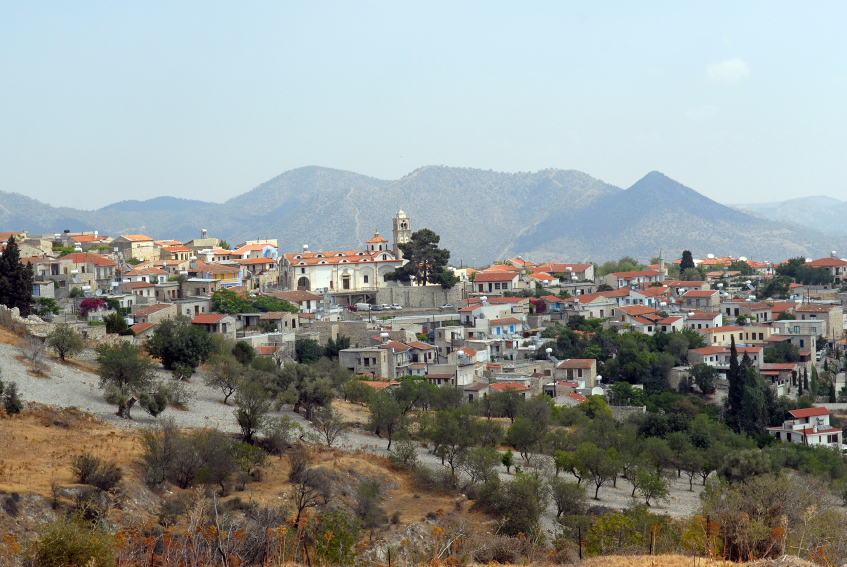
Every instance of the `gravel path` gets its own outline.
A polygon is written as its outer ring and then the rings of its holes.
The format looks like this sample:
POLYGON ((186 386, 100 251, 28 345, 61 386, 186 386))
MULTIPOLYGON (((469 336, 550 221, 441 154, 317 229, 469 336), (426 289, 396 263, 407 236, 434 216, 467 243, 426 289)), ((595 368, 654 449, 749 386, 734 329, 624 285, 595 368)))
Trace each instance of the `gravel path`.
MULTIPOLYGON (((126 429, 153 426, 157 421, 137 406, 133 408, 133 421, 124 420, 115 416, 115 407, 106 403, 98 386, 99 377, 95 374, 51 360, 46 363, 45 377, 37 378, 28 374, 27 367, 16 359, 17 349, 11 345, 0 343, 0 368, 2 380, 17 382, 22 400, 68 407, 73 406, 92 414, 115 427, 126 429)), ((188 403, 188 412, 169 408, 161 415, 173 418, 178 426, 192 428, 214 428, 231 433, 239 431, 231 407, 220 404, 221 392, 202 385, 202 369, 187 384, 194 398, 188 403)), ((703 487, 695 482, 694 492, 689 492, 687 477, 674 478, 669 481, 669 500, 653 506, 655 512, 668 514, 674 517, 683 517, 692 514, 699 505, 699 494, 703 487)), ((361 450, 388 457, 387 441, 365 431, 358 425, 348 433, 338 446, 348 450, 361 450)), ((642 502, 629 496, 633 487, 625 479, 619 479, 615 489, 610 482, 599 490, 599 501, 591 500, 591 504, 622 510, 634 501, 642 502)), ((419 461, 431 467, 441 466, 441 459, 419 447, 419 461)), ((272 417, 287 415, 309 430, 313 430, 308 421, 284 407, 283 411, 272 413, 272 417)), ((548 531, 555 527, 555 509, 550 508, 542 521, 548 531)), ((588 494, 593 496, 594 484, 585 484, 588 494)), ((505 480, 511 478, 501 466, 501 478, 505 480)), ((162 379, 171 379, 168 372, 160 370, 162 379)))

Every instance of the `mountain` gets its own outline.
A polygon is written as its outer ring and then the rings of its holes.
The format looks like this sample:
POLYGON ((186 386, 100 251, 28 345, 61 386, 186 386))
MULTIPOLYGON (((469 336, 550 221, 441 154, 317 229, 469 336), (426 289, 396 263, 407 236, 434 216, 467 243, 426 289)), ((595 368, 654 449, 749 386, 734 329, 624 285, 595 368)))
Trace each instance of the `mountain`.
POLYGON ((644 259, 656 256, 661 248, 666 258, 678 258, 684 249, 690 249, 696 258, 710 253, 777 260, 800 255, 823 257, 832 246, 847 241, 843 236, 832 237, 787 221, 775 223, 720 204, 673 180, 658 172, 651 172, 625 191, 596 201, 590 207, 570 210, 549 219, 515 241, 512 250, 517 251, 531 251, 531 258, 553 256, 557 250, 569 250, 571 257, 593 260, 621 257, 625 254, 644 259))
POLYGON ((789 220, 815 229, 834 234, 847 234, 847 223, 843 222, 847 215, 847 202, 826 196, 812 196, 777 202, 728 205, 746 212, 751 212, 759 216, 774 220, 789 220))
POLYGON ((784 221, 775 224, 755 215, 719 204, 657 172, 652 172, 625 191, 579 171, 551 169, 534 172, 509 173, 429 165, 396 180, 382 180, 350 172, 318 167, 306 167, 288 171, 221 204, 165 197, 142 201, 124 201, 92 211, 52 207, 18 194, 0 192, 0 229, 50 233, 65 230, 96 230, 109 235, 142 233, 158 239, 171 238, 185 241, 200 236, 201 229, 232 244, 255 238, 278 238, 282 253, 297 251, 305 243, 313 250, 358 249, 377 231, 391 241, 391 219, 400 208, 410 216, 413 231, 426 226, 442 236, 441 245, 451 250, 453 260, 480 265, 520 254, 532 260, 603 261, 628 254, 646 260, 663 250, 667 259, 678 257, 683 249, 691 249, 695 256, 709 253, 780 259, 798 255, 821 256, 833 248, 847 250, 847 237, 833 237, 784 221))
POLYGON ((100 211, 105 211, 110 210, 114 211, 135 212, 181 211, 186 211, 198 208, 208 208, 216 205, 216 203, 163 196, 142 201, 134 200, 126 200, 111 204, 101 208, 100 211))

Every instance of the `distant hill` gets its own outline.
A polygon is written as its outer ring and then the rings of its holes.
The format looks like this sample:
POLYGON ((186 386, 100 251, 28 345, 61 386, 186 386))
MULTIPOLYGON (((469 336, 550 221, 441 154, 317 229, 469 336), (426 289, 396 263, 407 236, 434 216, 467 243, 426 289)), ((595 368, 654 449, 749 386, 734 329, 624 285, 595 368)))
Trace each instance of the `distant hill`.
POLYGON ((134 200, 126 200, 111 204, 101 208, 100 211, 106 211, 108 210, 130 212, 185 211, 198 208, 206 208, 215 206, 217 203, 163 196, 142 201, 134 200))
POLYGON ((96 230, 109 235, 143 233, 158 239, 171 238, 185 241, 199 236, 202 229, 233 244, 253 238, 278 238, 283 253, 296 251, 305 243, 313 250, 358 249, 377 230, 391 241, 391 219, 400 208, 410 216, 413 230, 428 226, 442 236, 442 245, 452 251, 453 260, 480 265, 520 254, 535 260, 547 259, 604 261, 628 254, 646 260, 664 250, 666 259, 677 257, 689 247, 696 256, 709 253, 743 255, 753 258, 782 259, 796 255, 823 256, 833 249, 847 250, 847 236, 832 237, 789 222, 773 223, 753 214, 724 206, 654 171, 625 191, 578 171, 552 169, 535 172, 509 173, 429 165, 391 182, 349 172, 319 167, 306 167, 288 171, 221 204, 164 197, 143 201, 124 201, 92 211, 52 207, 18 194, 0 192, 0 229, 51 233, 63 230, 96 230))
POLYGON ((774 220, 790 220, 799 224, 829 233, 836 234, 847 234, 847 202, 826 196, 812 196, 777 202, 741 204, 728 205, 737 209, 754 213, 759 216, 774 220))

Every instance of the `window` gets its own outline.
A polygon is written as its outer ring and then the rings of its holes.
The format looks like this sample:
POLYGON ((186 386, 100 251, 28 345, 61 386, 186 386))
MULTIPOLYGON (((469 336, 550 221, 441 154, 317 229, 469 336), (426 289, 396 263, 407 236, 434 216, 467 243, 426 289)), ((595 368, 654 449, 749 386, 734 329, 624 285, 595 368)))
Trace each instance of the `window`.
POLYGON ((494 289, 495 289, 499 290, 500 288, 500 283, 495 283, 494 285, 494 289))
POLYGON ((800 327, 798 326, 794 326, 794 334, 799 334, 800 332, 800 327))
POLYGON ((365 283, 369 283, 369 275, 365 274, 363 277, 363 282, 365 283))
POLYGON ((816 327, 811 327, 811 332, 812 334, 816 334, 816 327))

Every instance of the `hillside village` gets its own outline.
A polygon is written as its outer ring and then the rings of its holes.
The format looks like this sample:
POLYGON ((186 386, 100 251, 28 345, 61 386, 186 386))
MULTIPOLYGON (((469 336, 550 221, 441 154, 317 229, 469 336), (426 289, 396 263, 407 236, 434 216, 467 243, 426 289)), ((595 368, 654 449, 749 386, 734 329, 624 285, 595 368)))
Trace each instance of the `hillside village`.
MULTIPOLYGON (((557 533, 552 550, 574 561, 585 545, 584 536, 605 528, 598 518, 642 513, 640 521, 687 521, 718 490, 706 482, 772 479, 784 468, 808 474, 831 454, 838 457, 823 474, 837 496, 847 472, 842 456, 847 398, 844 302, 847 298, 847 261, 836 257, 774 261, 722 256, 664 258, 661 251, 645 263, 629 257, 603 264, 530 261, 519 256, 486 267, 452 266, 433 232, 415 228, 412 216, 398 210, 384 236, 378 230, 356 250, 319 250, 264 237, 231 245, 201 230, 193 241, 159 240, 140 234, 3 232, 3 261, 19 258, 14 270, 31 278, 31 295, 21 299, 0 288, 17 306, 0 305, 0 331, 13 334, 28 375, 43 378, 45 350, 54 350, 53 368, 69 367, 57 337, 71 333, 79 342, 67 357, 85 372, 99 373, 105 403, 118 407, 110 422, 149 425, 148 435, 164 435, 171 422, 189 429, 221 428, 236 447, 251 445, 286 453, 294 471, 297 446, 331 446, 336 435, 350 435, 355 450, 387 459, 385 490, 409 485, 433 502, 467 498, 497 526, 497 537, 521 538, 523 533, 557 533), (110 355, 144 361, 172 385, 105 386, 110 355), (200 391, 203 418, 156 418, 168 407, 186 410, 200 391), (524 493, 509 492, 538 479, 535 511, 522 516, 524 493), (188 338, 203 342, 203 354, 177 359, 188 338), (270 418, 245 419, 251 393, 270 418), (635 507, 636 495, 643 506, 660 506, 662 517, 635 507), (789 451, 822 450, 803 462, 789 451), (268 426, 287 423, 282 442, 268 426), (134 403, 155 419, 131 414, 134 403), (422 248, 430 260, 416 261, 422 248), (603 506, 588 506, 591 495, 603 506)), ((20 412, 22 401, 0 382, 0 402, 20 412)), ((229 496, 229 487, 251 482, 238 475, 219 480, 220 497, 229 496)), ((154 483, 209 484, 200 473, 178 482, 165 473, 154 483)), ((34 416, 52 402, 42 397, 23 400, 34 416)), ((291 472, 285 487, 319 490, 291 472)), ((257 466, 279 477, 277 465, 247 466, 245 475, 261 478, 257 466)), ((370 526, 400 541, 385 518, 370 526)), ((515 561, 549 547, 539 539, 525 555, 507 555, 515 561)), ((315 495, 306 507, 333 508, 326 493, 321 504, 315 495)), ((377 563, 387 548, 374 544, 368 557, 377 563)), ((724 556, 738 558, 741 549, 725 543, 724 556)), ((684 549, 679 538, 667 544, 668 553, 684 549)), ((422 519, 446 530, 439 514, 422 519)), ((608 553, 589 544, 590 555, 608 553)))
MULTIPOLYGON (((204 232, 192 241, 156 240, 144 235, 104 236, 97 232, 42 235, 14 232, 0 233, 4 242, 12 237, 18 244, 22 262, 34 268, 33 300, 54 300, 59 309, 42 319, 32 316, 23 321, 6 311, 3 323, 21 325, 43 338, 54 321, 72 322, 85 337, 95 341, 107 338, 102 320, 119 308, 133 334, 125 339, 141 344, 162 321, 181 315, 210 332, 248 343, 260 356, 273 358, 278 365, 295 360, 297 340, 314 340, 322 345, 346 336, 351 345, 340 353, 340 363, 358 375, 377 381, 417 376, 465 390, 469 400, 508 385, 532 397, 546 392, 560 404, 576 404, 583 396, 603 393, 611 386, 597 374, 597 360, 558 360, 540 348, 550 339, 543 331, 555 323, 566 325, 575 319, 602 321, 603 328, 648 335, 691 329, 703 337, 705 346, 690 350, 687 360, 712 365, 725 378, 731 341, 748 354, 779 395, 790 394, 791 374, 809 372, 827 350, 844 344, 843 299, 847 261, 833 257, 810 260, 805 265, 829 273, 824 285, 806 285, 792 280, 782 298, 756 296, 777 274, 778 263, 725 257, 693 259, 699 278, 680 280, 679 259, 661 259, 636 271, 600 273, 599 265, 550 262, 539 264, 518 257, 483 269, 451 267, 459 281, 451 288, 390 282, 385 276, 405 263, 397 244, 408 242, 413 232, 410 218, 401 210, 392 220, 392 243, 377 232, 356 251, 310 251, 306 244, 296 253, 281 253, 276 239, 258 239, 229 246, 204 232), (215 312, 213 297, 224 290, 246 296, 269 296, 297 307, 289 312, 215 312), (784 341, 797 347, 800 359, 792 365, 764 362, 764 350, 784 341), (731 268, 740 261, 747 274, 731 268), (93 301, 95 309, 80 307, 93 301)), ((690 366, 675 366, 668 376, 669 386, 675 390, 690 366)))

